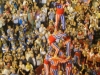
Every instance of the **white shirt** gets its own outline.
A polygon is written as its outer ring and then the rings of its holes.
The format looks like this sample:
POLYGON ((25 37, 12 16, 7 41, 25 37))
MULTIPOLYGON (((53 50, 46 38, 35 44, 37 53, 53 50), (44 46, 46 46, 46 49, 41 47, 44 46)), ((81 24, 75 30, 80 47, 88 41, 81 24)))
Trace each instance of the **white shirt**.
POLYGON ((32 1, 35 2, 35 0, 32 1))
POLYGON ((40 47, 40 54, 45 55, 46 53, 47 52, 43 51, 40 47))
POLYGON ((10 71, 6 69, 4 69, 2 73, 2 74, 7 75, 9 75, 10 71))
POLYGON ((50 34, 50 32, 49 32, 45 34, 46 39, 48 39, 48 38, 50 34))
POLYGON ((69 6, 67 8, 70 13, 73 12, 73 7, 69 6))
POLYGON ((47 0, 42 0, 42 3, 45 4, 46 4, 47 0))
POLYGON ((40 14, 41 18, 41 21, 44 22, 45 22, 46 18, 46 14, 44 12, 40 14))
POLYGON ((13 1, 14 0, 9 0, 9 4, 11 5, 13 1))
POLYGON ((40 28, 41 22, 38 18, 36 21, 36 28, 40 28))
POLYGON ((30 53, 26 53, 26 58, 27 62, 28 60, 31 55, 30 53))
POLYGON ((43 7, 42 11, 46 13, 47 13, 47 7, 43 7))
POLYGON ((16 16, 14 13, 13 17, 13 21, 16 25, 18 22, 19 17, 16 13, 16 16))
POLYGON ((25 1, 24 0, 23 5, 25 5, 27 1, 25 1))
POLYGON ((24 70, 25 69, 25 65, 23 64, 18 66, 20 67, 20 68, 24 70))
POLYGON ((35 58, 32 58, 34 66, 36 66, 36 62, 35 58))
POLYGON ((36 58, 37 64, 37 66, 40 66, 42 64, 42 60, 41 59, 43 58, 38 58, 40 59, 36 58))
POLYGON ((40 27, 39 30, 40 33, 44 34, 46 29, 45 27, 40 27))

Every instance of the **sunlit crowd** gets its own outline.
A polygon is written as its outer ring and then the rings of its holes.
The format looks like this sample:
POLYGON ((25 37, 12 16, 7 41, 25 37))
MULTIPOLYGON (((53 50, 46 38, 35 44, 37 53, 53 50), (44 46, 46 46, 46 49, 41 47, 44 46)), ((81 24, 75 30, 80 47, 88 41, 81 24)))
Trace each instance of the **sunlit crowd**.
POLYGON ((47 0, 8 0, 4 1, 0 1, 0 50, 1 54, 0 63, 0 73, 3 75, 38 75, 36 69, 42 65, 46 63, 44 63, 45 59, 48 59, 48 69, 45 68, 45 64, 44 67, 40 69, 42 71, 39 75, 100 75, 100 40, 98 39, 96 43, 94 43, 94 39, 95 31, 99 31, 100 29, 100 1, 98 0, 47 0), (52 64, 51 59, 53 58, 57 58, 63 60, 59 62, 58 61, 56 73, 55 71, 53 74, 51 70, 52 64), (67 5, 63 8, 64 13, 59 17, 56 12, 58 7, 63 4, 63 5, 67 5), (70 61, 71 67, 70 71, 64 66, 69 63, 70 61), (52 37, 54 35, 55 39, 52 37), (63 15, 63 18, 60 17, 63 15))

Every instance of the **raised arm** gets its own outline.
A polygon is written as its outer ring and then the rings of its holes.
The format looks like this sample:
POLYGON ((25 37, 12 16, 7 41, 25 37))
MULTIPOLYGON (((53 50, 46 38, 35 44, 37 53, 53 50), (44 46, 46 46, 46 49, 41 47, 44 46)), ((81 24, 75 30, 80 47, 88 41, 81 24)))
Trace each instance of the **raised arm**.
POLYGON ((90 2, 90 0, 88 0, 87 3, 88 5, 90 2))
POLYGON ((63 59, 59 58, 59 63, 64 63, 68 62, 68 61, 70 58, 70 56, 65 59, 63 59))
POLYGON ((66 0, 66 1, 65 5, 68 6, 69 6, 69 4, 68 0, 66 0))

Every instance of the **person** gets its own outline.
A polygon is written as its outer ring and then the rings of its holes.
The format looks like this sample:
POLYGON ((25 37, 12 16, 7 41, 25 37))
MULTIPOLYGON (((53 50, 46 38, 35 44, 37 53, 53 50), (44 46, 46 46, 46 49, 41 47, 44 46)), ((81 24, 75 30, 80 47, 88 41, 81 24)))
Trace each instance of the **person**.
POLYGON ((63 16, 64 12, 64 7, 69 5, 68 1, 66 0, 66 4, 64 4, 64 0, 62 0, 56 3, 56 5, 57 9, 56 7, 56 11, 55 24, 55 29, 58 29, 58 25, 61 18, 62 29, 65 30, 66 27, 64 15, 63 16))
POLYGON ((59 63, 63 63, 67 62, 70 57, 69 57, 64 60, 60 59, 62 58, 57 57, 57 55, 55 55, 49 59, 51 65, 50 66, 50 74, 53 75, 58 75, 59 65, 59 63))
POLYGON ((15 69, 13 69, 12 68, 11 73, 10 75, 18 75, 15 71, 15 69))
POLYGON ((66 75, 72 75, 72 63, 73 65, 71 57, 68 61, 67 63, 66 61, 66 66, 65 71, 66 69, 66 75))
POLYGON ((94 31, 91 27, 88 32, 88 37, 90 42, 90 46, 92 44, 94 36, 93 37, 94 33, 94 31))
POLYGON ((19 68, 23 70, 25 70, 25 66, 22 61, 19 61, 19 68))
POLYGON ((87 61, 89 66, 95 65, 94 64, 94 59, 95 55, 92 47, 90 50, 90 52, 88 52, 87 57, 87 61))
MULTIPOLYGON (((34 27, 34 19, 32 10, 29 10, 27 16, 28 14, 28 21, 30 24, 32 28, 33 31, 34 27)), ((28 7, 28 9, 29 9, 29 8, 28 7)))
POLYGON ((45 73, 47 75, 49 75, 49 70, 50 72, 49 67, 49 63, 50 53, 49 53, 45 55, 44 63, 44 67, 45 73))
POLYGON ((80 0, 80 1, 85 3, 88 4, 89 4, 91 0, 80 0))
POLYGON ((26 67, 26 74, 28 75, 31 70, 33 70, 33 67, 28 61, 25 67, 26 67))
POLYGON ((71 38, 69 37, 67 37, 65 42, 64 43, 66 46, 66 56, 70 56, 71 54, 71 48, 70 50, 71 42, 71 38))
POLYGON ((31 65, 32 63, 33 68, 36 69, 37 63, 36 64, 36 59, 33 53, 31 53, 31 55, 28 60, 31 65))
POLYGON ((76 45, 76 47, 74 49, 75 54, 74 55, 74 63, 80 65, 81 52, 80 45, 76 45))
POLYGON ((37 66, 38 68, 41 64, 42 66, 43 59, 41 55, 39 53, 36 58, 37 66))
POLYGON ((4 69, 2 72, 2 74, 6 74, 4 75, 10 74, 10 71, 7 67, 6 65, 4 69))
MULTIPOLYGON (((4 3, 0 4, 0 10, 1 8, 0 17, 0 26, 1 31, 0 40, 1 44, 0 47, 2 51, 1 63, 1 69, 3 72, 3 68, 8 74, 8 69, 9 69, 10 74, 14 74, 18 73, 20 75, 28 75, 43 74, 41 75, 47 74, 55 70, 57 74, 65 74, 70 73, 74 75, 85 75, 89 74, 91 75, 97 73, 97 75, 100 75, 99 66, 99 48, 100 42, 98 39, 94 39, 99 37, 99 31, 100 27, 99 26, 100 22, 99 17, 100 17, 99 12, 100 8, 100 4, 99 0, 97 2, 99 3, 95 4, 94 2, 96 1, 92 0, 50 0, 46 1, 46 2, 42 7, 41 3, 45 0, 35 0, 31 1, 23 0, 11 0, 9 1, 4 1, 4 3), (92 48, 93 48, 93 52, 89 50, 91 50, 91 45, 93 45, 92 48), (70 41, 66 39, 68 38, 66 37, 70 37, 70 41), (68 56, 72 57, 68 60, 67 58, 68 56), (26 64, 27 64, 27 70, 26 72, 26 64), (7 69, 5 70, 5 66, 7 66, 7 69), (87 68, 84 67, 86 64, 87 68), (55 59, 53 55, 57 56, 55 57, 55 59), (53 61, 48 61, 51 59, 53 61), (43 59, 42 63, 40 60, 42 60, 43 59), (33 67, 32 71, 30 68, 32 68, 33 67), (55 60, 57 60, 57 64, 56 62, 55 60), (27 60, 29 63, 28 65, 27 60), (32 65, 32 67, 29 66, 32 65), (90 1, 89 3, 87 2, 90 1), (93 4, 90 3, 92 2, 93 4), (2 9, 3 6, 3 11, 2 9), (65 56, 68 55, 67 57, 65 56), (54 64, 51 63, 53 62, 54 64), (34 72, 35 74, 32 73, 34 72)), ((1 52, 0 55, 1 56, 1 52)))
POLYGON ((99 66, 100 68, 100 59, 99 61, 100 54, 100 50, 95 56, 94 58, 96 59, 94 60, 98 68, 99 66))
POLYGON ((0 21, 0 34, 1 34, 3 30, 3 26, 5 25, 4 20, 1 16, 0 21))
POLYGON ((54 9, 50 8, 50 11, 48 13, 49 18, 48 16, 49 20, 55 21, 54 20, 54 16, 55 14, 54 9))

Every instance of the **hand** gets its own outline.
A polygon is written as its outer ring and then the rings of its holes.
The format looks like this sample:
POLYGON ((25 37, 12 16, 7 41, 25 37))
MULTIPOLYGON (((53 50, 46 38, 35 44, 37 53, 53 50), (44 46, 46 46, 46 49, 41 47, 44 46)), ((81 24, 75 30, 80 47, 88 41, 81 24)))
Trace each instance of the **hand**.
POLYGON ((70 59, 72 57, 70 56, 69 55, 67 59, 70 59))

